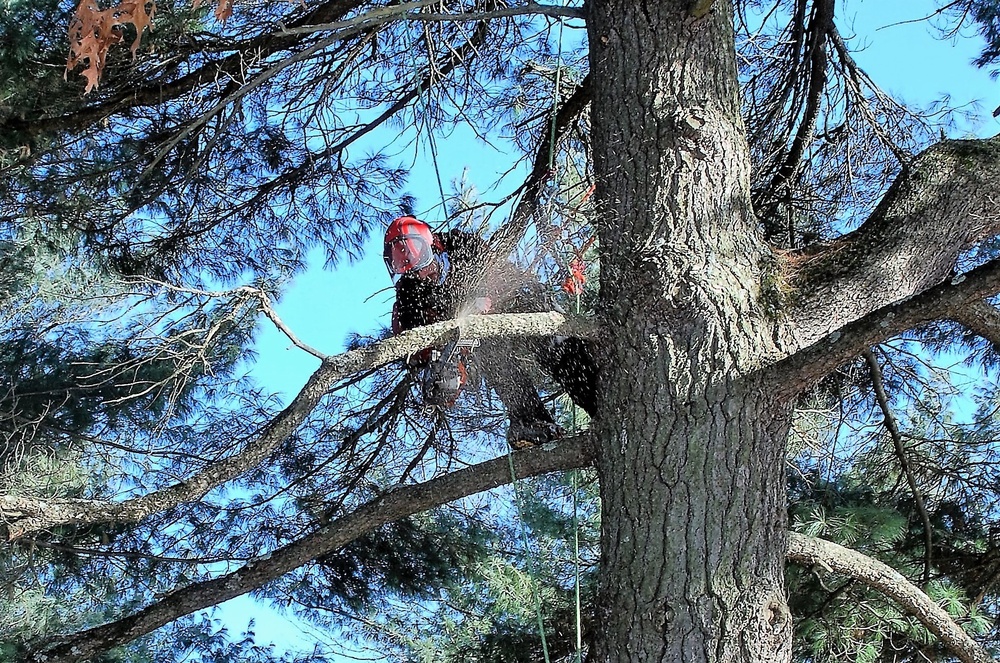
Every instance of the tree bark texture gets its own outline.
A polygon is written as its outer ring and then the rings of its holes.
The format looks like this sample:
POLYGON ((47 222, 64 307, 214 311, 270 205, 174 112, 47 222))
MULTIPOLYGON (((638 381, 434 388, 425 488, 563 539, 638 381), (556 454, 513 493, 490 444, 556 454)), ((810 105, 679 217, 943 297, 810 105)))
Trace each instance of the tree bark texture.
POLYGON ((785 514, 783 459, 790 410, 769 395, 771 389, 757 370, 776 354, 773 329, 759 302, 760 267, 767 252, 749 200, 749 157, 740 115, 731 4, 717 0, 703 17, 693 17, 688 2, 597 0, 590 3, 589 25, 593 82, 592 130, 602 259, 601 304, 608 330, 602 367, 602 402, 595 422, 603 509, 600 627, 592 659, 599 661, 780 661, 789 659, 791 627, 782 580, 785 514))
POLYGON ((800 347, 877 309, 922 292, 952 275, 958 256, 978 242, 1000 231, 1000 215, 995 202, 1000 194, 1000 137, 984 140, 951 140, 940 142, 921 153, 901 172, 873 214, 856 230, 829 243, 806 248, 795 257, 790 283, 796 293, 787 306, 787 315, 795 320, 795 337, 800 347))

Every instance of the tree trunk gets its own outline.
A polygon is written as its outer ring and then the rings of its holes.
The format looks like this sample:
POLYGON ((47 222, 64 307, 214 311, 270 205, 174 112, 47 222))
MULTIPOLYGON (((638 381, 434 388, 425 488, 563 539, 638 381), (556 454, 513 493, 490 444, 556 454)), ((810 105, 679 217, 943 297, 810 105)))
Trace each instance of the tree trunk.
POLYGON ((776 358, 774 322, 766 317, 759 302, 760 267, 767 252, 749 202, 749 159, 739 108, 731 3, 716 0, 707 16, 692 18, 688 2, 652 0, 591 0, 589 24, 594 91, 592 125, 601 253, 601 305, 609 327, 601 369, 602 401, 596 422, 603 511, 601 596, 592 661, 780 661, 789 659, 791 627, 783 586, 785 503, 783 460, 791 410, 775 400, 757 369, 776 358))

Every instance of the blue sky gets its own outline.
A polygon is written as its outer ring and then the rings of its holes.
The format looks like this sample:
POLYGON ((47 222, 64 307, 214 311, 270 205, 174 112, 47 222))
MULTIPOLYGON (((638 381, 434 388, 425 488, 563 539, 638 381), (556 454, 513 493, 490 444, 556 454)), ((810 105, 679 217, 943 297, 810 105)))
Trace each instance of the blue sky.
MULTIPOLYGON (((1000 86, 984 71, 974 69, 969 63, 979 52, 979 41, 969 29, 963 38, 939 41, 926 22, 904 23, 931 13, 935 4, 926 0, 913 2, 848 0, 840 11, 842 31, 849 36, 852 24, 857 34, 852 43, 865 46, 855 57, 877 83, 890 92, 908 102, 924 106, 947 94, 954 105, 973 108, 979 102, 975 120, 952 138, 968 133, 984 136, 1000 132, 1000 123, 990 115, 1000 101, 1000 86)), ((313 266, 295 279, 275 309, 283 319, 306 343, 328 353, 339 352, 349 332, 367 333, 388 324, 392 301, 391 284, 381 260, 381 236, 377 233, 368 241, 364 259, 355 264, 344 264, 333 270, 324 268, 321 255, 314 256, 313 266)), ((510 165, 514 159, 480 143, 467 132, 457 131, 447 140, 438 139, 439 159, 438 164, 445 187, 467 169, 471 180, 482 188, 490 186, 510 165)), ((257 344, 261 359, 253 369, 259 380, 289 397, 318 365, 318 360, 290 347, 287 339, 265 324, 257 344)), ((424 218, 436 222, 441 216, 438 190, 426 140, 417 145, 416 165, 406 187, 417 197, 417 210, 431 210, 424 218)), ((516 176, 507 176, 506 187, 516 183, 516 176)))
MULTIPOLYGON (((1000 132, 1000 123, 990 115, 1000 103, 1000 86, 984 71, 974 69, 970 63, 982 47, 971 29, 957 39, 941 40, 926 22, 905 23, 932 13, 936 3, 925 0, 911 2, 899 0, 848 0, 838 6, 839 24, 845 36, 856 35, 851 44, 865 46, 854 57, 882 88, 909 103, 924 106, 948 94, 954 106, 966 106, 975 112, 971 123, 953 132, 951 138, 966 135, 990 136, 1000 132)), ((381 259, 381 233, 368 240, 364 259, 353 265, 344 264, 333 270, 324 268, 322 256, 316 256, 312 267, 295 279, 275 309, 283 320, 303 341, 328 354, 339 353, 349 332, 369 333, 388 323, 393 298, 390 281, 381 259)), ((256 345, 260 358, 252 373, 261 384, 290 398, 318 366, 318 360, 291 346, 286 338, 265 322, 256 345)), ((501 154, 458 130, 447 139, 438 139, 439 165, 444 186, 468 169, 470 179, 484 190, 509 168, 515 157, 501 154)), ((229 602, 222 614, 233 632, 242 629, 251 615, 257 618, 256 631, 262 641, 274 640, 281 645, 307 644, 316 637, 245 597, 229 602)), ((421 143, 407 189, 417 197, 417 208, 423 211, 439 203, 440 198, 426 141, 421 143)), ((440 207, 425 217, 433 222, 440 218, 440 207)), ((511 175, 504 186, 517 185, 517 177, 511 175)))

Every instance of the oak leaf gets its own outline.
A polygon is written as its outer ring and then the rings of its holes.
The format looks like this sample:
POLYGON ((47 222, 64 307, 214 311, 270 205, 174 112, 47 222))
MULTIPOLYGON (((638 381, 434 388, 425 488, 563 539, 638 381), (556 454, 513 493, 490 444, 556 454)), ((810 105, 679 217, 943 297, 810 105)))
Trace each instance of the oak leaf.
MULTIPOLYGON (((218 0, 214 11, 214 15, 217 20, 224 23, 228 18, 232 16, 233 10, 233 0, 218 0)), ((196 9, 201 6, 203 0, 193 0, 192 7, 196 9)))
POLYGON ((123 40, 123 25, 132 24, 137 32, 131 47, 133 60, 140 44, 143 31, 148 27, 151 31, 156 8, 155 3, 148 0, 123 0, 115 6, 102 10, 96 0, 81 0, 70 22, 69 31, 70 52, 66 68, 67 74, 79 65, 85 67, 81 73, 87 80, 85 95, 98 86, 106 61, 107 54, 111 47, 123 40))

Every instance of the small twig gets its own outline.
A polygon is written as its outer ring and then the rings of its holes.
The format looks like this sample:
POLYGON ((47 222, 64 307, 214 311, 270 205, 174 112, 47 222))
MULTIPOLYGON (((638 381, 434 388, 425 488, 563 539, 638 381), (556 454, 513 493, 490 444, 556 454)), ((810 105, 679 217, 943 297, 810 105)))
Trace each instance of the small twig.
POLYGON ((413 2, 377 9, 354 18, 326 24, 308 25, 279 30, 281 35, 296 34, 308 34, 317 32, 338 30, 359 25, 376 25, 395 20, 430 22, 480 21, 528 15, 541 15, 553 18, 585 18, 585 11, 581 8, 568 7, 530 3, 525 6, 504 8, 488 11, 444 13, 420 12, 423 7, 436 4, 438 0, 418 0, 413 2))
POLYGON ((295 334, 280 318, 274 310, 270 299, 264 291, 254 288, 253 293, 260 303, 260 309, 274 324, 295 346, 316 357, 322 360, 328 359, 329 355, 323 353, 300 340, 295 334))

